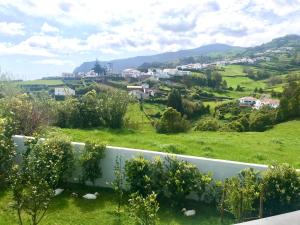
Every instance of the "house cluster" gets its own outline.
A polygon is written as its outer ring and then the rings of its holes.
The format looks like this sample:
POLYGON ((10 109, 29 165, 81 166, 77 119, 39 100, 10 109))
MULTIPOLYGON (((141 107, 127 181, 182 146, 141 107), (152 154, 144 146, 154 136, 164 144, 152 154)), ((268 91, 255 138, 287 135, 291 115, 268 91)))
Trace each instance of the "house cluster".
POLYGON ((280 104, 280 102, 278 99, 274 99, 266 97, 263 97, 259 99, 250 96, 248 97, 243 97, 239 99, 239 106, 242 107, 250 107, 258 110, 265 106, 267 106, 271 108, 278 108, 280 104))
POLYGON ((206 69, 211 67, 220 66, 224 66, 232 64, 254 64, 255 62, 264 61, 270 61, 270 57, 257 56, 259 57, 257 57, 252 58, 246 57, 230 60, 224 60, 208 63, 198 63, 182 65, 178 66, 177 69, 184 70, 197 70, 206 69))
POLYGON ((141 78, 153 77, 157 79, 168 78, 169 78, 172 76, 180 76, 189 75, 192 73, 189 71, 184 71, 177 68, 158 69, 154 68, 155 69, 148 69, 148 71, 146 72, 142 72, 138 70, 130 68, 122 71, 122 77, 127 78, 141 78))
POLYGON ((154 97, 156 91, 152 89, 149 88, 149 84, 141 84, 143 85, 135 86, 127 86, 127 90, 129 94, 129 95, 133 96, 140 100, 143 99, 149 99, 150 97, 154 97))

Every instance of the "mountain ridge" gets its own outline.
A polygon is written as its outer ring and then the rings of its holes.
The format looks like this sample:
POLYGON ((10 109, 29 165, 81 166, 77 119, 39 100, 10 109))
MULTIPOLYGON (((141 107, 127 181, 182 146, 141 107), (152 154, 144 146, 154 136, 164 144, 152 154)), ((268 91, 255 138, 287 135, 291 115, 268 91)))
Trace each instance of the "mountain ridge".
MULTIPOLYGON (((166 52, 153 55, 145 56, 137 56, 128 58, 118 59, 107 61, 100 61, 100 64, 103 66, 108 63, 112 63, 113 65, 114 72, 119 72, 127 68, 136 68, 140 66, 144 63, 152 63, 156 62, 165 63, 180 59, 187 57, 206 56, 210 54, 214 54, 233 53, 239 53, 243 55, 247 55, 252 54, 256 52, 278 47, 296 47, 300 49, 300 36, 296 34, 291 34, 281 37, 275 38, 269 42, 257 46, 251 47, 241 47, 218 43, 206 45, 191 49, 181 50, 173 52, 166 52)), ((87 72, 93 68, 95 61, 83 62, 80 66, 79 66, 74 69, 74 73, 83 72, 87 72)))

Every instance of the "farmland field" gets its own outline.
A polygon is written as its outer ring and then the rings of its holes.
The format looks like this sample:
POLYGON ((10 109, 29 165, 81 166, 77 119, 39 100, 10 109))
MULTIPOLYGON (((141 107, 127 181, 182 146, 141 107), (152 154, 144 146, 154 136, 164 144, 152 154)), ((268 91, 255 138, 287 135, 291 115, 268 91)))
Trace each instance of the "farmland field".
POLYGON ((62 80, 58 79, 54 80, 46 80, 43 79, 39 80, 34 80, 28 81, 18 82, 18 84, 25 85, 40 85, 53 86, 62 85, 64 84, 62 80))
POLYGON ((245 132, 241 133, 235 132, 199 132, 191 131, 187 133, 173 134, 157 134, 150 124, 144 125, 139 130, 125 129, 118 130, 104 129, 91 129, 87 130, 79 129, 61 129, 55 128, 53 132, 70 136, 73 141, 79 141, 84 142, 88 140, 98 142, 105 142, 109 145, 145 149, 198 156, 246 162, 260 163, 269 164, 275 161, 280 162, 286 162, 296 167, 300 167, 300 121, 296 120, 280 124, 269 130, 264 132, 245 132))

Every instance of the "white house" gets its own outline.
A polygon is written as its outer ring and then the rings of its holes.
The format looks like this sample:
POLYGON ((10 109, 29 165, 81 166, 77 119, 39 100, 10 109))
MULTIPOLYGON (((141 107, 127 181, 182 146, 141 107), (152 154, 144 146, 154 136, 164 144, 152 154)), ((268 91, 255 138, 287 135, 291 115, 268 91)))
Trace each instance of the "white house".
POLYGON ((259 99, 257 99, 253 97, 243 97, 239 99, 239 106, 244 107, 251 107, 255 105, 258 100, 259 99))
POLYGON ((266 98, 262 98, 264 99, 257 100, 254 106, 253 107, 253 108, 258 109, 259 109, 264 106, 267 106, 271 108, 278 108, 280 104, 280 100, 276 99, 266 98))
POLYGON ((139 86, 127 86, 127 88, 129 95, 131 95, 137 98, 138 99, 147 99, 151 96, 153 97, 155 95, 155 91, 151 89, 149 89, 149 84, 143 84, 139 86))
POLYGON ((68 87, 57 87, 56 89, 55 87, 54 94, 56 96, 74 96, 75 94, 75 90, 72 89, 68 87))
POLYGON ((122 71, 122 77, 129 78, 137 78, 141 76, 141 72, 135 69, 126 69, 122 71))

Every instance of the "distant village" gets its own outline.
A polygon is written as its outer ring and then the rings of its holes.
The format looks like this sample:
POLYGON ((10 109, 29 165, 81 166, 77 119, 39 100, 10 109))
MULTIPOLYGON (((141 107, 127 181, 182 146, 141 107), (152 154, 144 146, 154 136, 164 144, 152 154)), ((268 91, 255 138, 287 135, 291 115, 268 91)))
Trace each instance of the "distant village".
MULTIPOLYGON (((136 79, 142 82, 141 85, 128 85, 127 88, 128 93, 140 100, 143 99, 148 99, 155 96, 159 90, 149 88, 149 84, 143 81, 150 78, 157 80, 165 80, 175 76, 189 76, 193 72, 218 67, 222 67, 227 65, 242 64, 249 65, 264 61, 267 62, 271 60, 269 56, 270 54, 283 53, 288 53, 292 51, 293 47, 283 47, 278 49, 267 50, 263 52, 257 53, 251 57, 244 57, 227 60, 221 60, 208 63, 195 63, 180 65, 175 68, 149 68, 147 72, 143 72, 135 68, 130 68, 124 69, 121 73, 115 74, 113 72, 112 63, 108 63, 105 67, 105 74, 96 73, 93 69, 87 72, 71 73, 62 73, 62 78, 66 79, 97 78, 103 77, 103 75, 121 77, 128 80, 136 79)), ((239 99, 238 103, 240 107, 250 107, 253 109, 259 109, 264 106, 268 106, 272 108, 277 108, 279 105, 279 100, 269 98, 268 96, 264 96, 259 99, 250 96, 246 96, 239 99)), ((55 96, 75 96, 75 90, 65 87, 57 87, 55 90, 55 96)))

